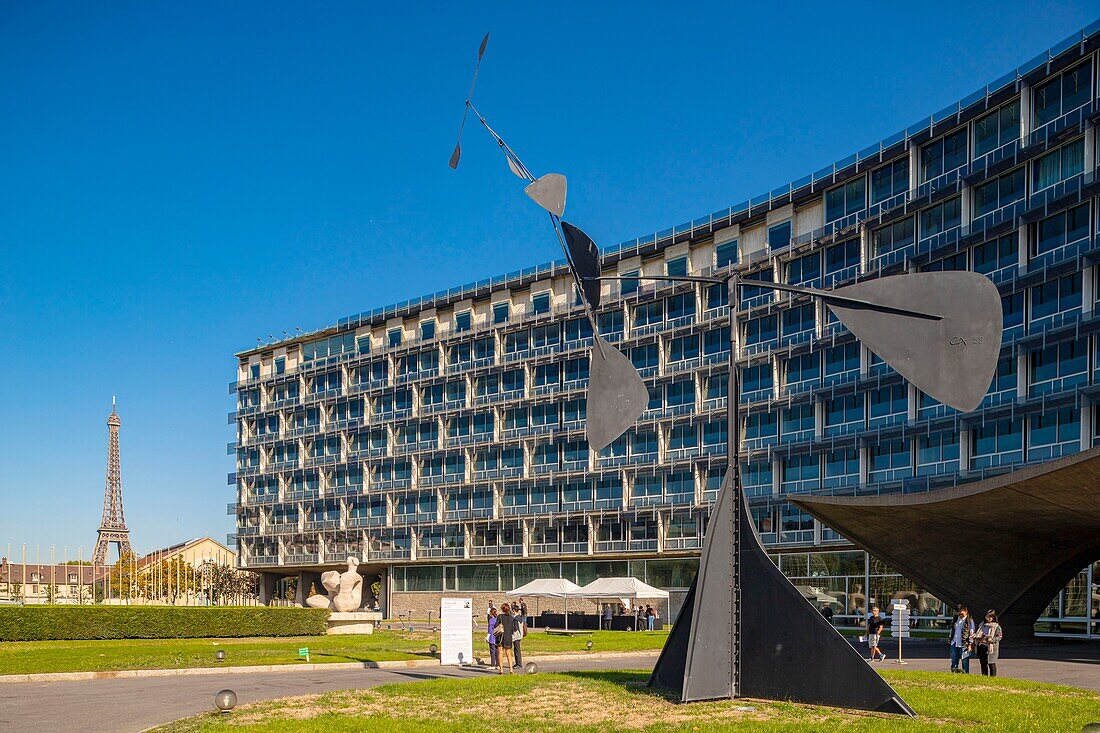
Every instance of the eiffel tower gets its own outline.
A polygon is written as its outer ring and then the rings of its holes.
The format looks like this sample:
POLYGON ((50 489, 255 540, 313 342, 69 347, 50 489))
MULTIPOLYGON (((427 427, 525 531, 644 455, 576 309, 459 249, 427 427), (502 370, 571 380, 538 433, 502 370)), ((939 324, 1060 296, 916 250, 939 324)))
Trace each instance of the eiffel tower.
POLYGON ((93 555, 93 563, 101 565, 106 564, 111 543, 117 544, 120 555, 131 552, 128 530, 125 523, 122 499, 119 441, 119 430, 121 422, 115 408, 115 398, 112 396, 112 411, 107 422, 109 429, 109 446, 103 514, 93 555))

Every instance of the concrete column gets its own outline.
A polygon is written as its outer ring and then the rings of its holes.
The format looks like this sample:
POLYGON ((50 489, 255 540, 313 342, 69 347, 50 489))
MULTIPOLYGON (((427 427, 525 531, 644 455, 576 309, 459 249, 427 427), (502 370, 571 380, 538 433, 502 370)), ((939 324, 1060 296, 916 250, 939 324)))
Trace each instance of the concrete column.
POLYGON ((971 445, 971 431, 968 429, 961 429, 959 435, 959 456, 960 472, 964 473, 970 471, 971 445))
POLYGON ((259 575, 259 603, 266 606, 270 605, 275 595, 275 588, 278 577, 275 573, 261 572, 259 575))

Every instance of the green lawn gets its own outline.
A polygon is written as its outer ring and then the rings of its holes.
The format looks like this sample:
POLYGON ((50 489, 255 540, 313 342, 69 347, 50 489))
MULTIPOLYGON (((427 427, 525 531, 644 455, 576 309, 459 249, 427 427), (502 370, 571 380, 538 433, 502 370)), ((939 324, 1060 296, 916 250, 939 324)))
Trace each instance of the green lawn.
POLYGON ((886 671, 884 675, 921 716, 916 720, 885 715, 846 713, 834 709, 746 700, 679 705, 645 687, 648 671, 548 674, 451 680, 445 679, 382 686, 371 689, 283 699, 244 706, 229 714, 209 713, 156 729, 161 733, 193 733, 199 731, 275 733, 303 730, 330 733, 370 730, 388 733, 412 733, 425 730, 460 733, 495 733, 501 730, 519 730, 525 733, 606 732, 673 733, 703 731, 938 731, 1079 731, 1087 722, 1100 721, 1100 694, 1079 689, 1000 678, 965 677, 933 672, 886 671))
MULTIPOLYGON (((296 651, 301 647, 309 647, 311 663, 389 661, 431 658, 429 644, 439 644, 439 634, 427 632, 382 631, 369 635, 348 635, 271 638, 150 640, 59 641, 0 643, 0 674, 184 668, 217 666, 214 656, 217 649, 226 650, 225 666, 300 664, 296 651)), ((524 640, 524 652, 531 655, 585 652, 586 640, 593 640, 593 651, 633 651, 660 650, 668 632, 596 632, 587 636, 568 637, 533 633, 524 640)), ((487 656, 483 631, 474 631, 474 654, 487 656)))

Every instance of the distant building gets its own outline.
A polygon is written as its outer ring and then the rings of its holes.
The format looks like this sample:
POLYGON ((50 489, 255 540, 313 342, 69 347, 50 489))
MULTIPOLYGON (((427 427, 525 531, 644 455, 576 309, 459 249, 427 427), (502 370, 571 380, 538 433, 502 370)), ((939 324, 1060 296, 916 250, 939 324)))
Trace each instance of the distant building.
POLYGON ((33 604, 52 602, 63 603, 91 603, 94 599, 93 582, 104 574, 105 569, 100 566, 29 563, 10 563, 7 558, 0 558, 0 599, 33 604))
POLYGON ((153 551, 147 554, 138 561, 139 573, 152 564, 179 558, 197 570, 208 564, 235 567, 237 554, 226 546, 208 537, 202 537, 188 540, 169 547, 153 551))

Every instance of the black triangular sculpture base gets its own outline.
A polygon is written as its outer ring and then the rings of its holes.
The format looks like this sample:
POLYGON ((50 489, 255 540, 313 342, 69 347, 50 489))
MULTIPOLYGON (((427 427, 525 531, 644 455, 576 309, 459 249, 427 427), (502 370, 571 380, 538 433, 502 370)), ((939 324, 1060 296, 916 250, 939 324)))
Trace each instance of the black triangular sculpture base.
POLYGON ((716 653, 720 656, 734 652, 733 638, 740 638, 739 697, 786 701, 915 716, 914 712, 817 609, 807 602, 766 554, 753 525, 746 502, 735 502, 731 476, 727 476, 709 525, 700 568, 651 676, 649 685, 674 690, 682 701, 731 697, 728 665, 714 664, 716 653), (739 578, 733 578, 729 549, 730 539, 735 510, 740 529, 739 578), (741 622, 739 631, 731 627, 734 581, 740 585, 741 622))

